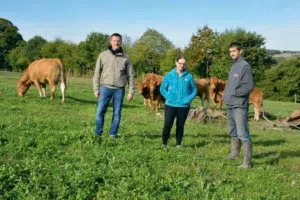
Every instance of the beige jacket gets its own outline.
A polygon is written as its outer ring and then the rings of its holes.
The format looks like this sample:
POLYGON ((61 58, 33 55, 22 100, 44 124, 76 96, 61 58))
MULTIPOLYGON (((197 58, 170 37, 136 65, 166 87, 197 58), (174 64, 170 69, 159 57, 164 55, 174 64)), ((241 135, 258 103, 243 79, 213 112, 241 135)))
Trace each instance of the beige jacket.
POLYGON ((129 85, 129 93, 133 94, 134 92, 134 75, 133 68, 130 61, 129 57, 124 53, 119 53, 115 55, 114 56, 110 50, 107 50, 102 53, 98 57, 95 69, 95 72, 93 80, 93 88, 94 92, 98 92, 100 88, 100 84, 101 85, 113 88, 118 88, 123 87, 125 86, 127 81, 128 81, 129 85))

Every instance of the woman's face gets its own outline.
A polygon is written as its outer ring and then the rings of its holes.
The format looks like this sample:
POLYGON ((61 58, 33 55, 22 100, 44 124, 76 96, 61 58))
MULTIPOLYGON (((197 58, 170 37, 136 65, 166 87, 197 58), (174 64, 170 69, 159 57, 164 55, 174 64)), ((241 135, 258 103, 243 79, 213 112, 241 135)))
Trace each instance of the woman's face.
POLYGON ((176 65, 177 71, 182 72, 184 71, 186 65, 186 61, 183 57, 181 60, 180 58, 177 62, 176 60, 176 65))

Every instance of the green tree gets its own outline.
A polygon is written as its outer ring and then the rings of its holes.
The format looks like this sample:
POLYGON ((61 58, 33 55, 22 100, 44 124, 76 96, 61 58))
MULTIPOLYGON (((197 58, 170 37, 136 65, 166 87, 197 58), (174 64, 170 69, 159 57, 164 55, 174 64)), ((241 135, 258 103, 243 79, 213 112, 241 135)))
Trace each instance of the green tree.
POLYGON ((79 43, 78 47, 76 51, 77 58, 77 62, 79 66, 78 70, 77 68, 77 73, 80 73, 81 75, 89 73, 91 73, 94 69, 96 62, 97 59, 100 53, 107 49, 110 43, 109 42, 109 35, 101 33, 93 32, 87 36, 87 37, 85 41, 79 43))
POLYGON ((18 31, 18 29, 17 27, 13 25, 13 23, 6 19, 2 18, 0 18, 0 69, 7 69, 11 70, 11 67, 9 61, 9 56, 8 58, 9 51, 17 47, 17 44, 18 42, 23 40, 22 36, 21 35, 18 31))
POLYGON ((23 41, 23 40, 18 42, 18 44, 16 48, 10 51, 9 56, 9 61, 13 71, 24 71, 24 70, 29 64, 35 60, 41 59, 42 57, 42 49, 44 45, 44 44, 48 42, 43 38, 39 36, 35 36, 27 42, 23 41))
POLYGON ((47 43, 47 40, 40 36, 35 36, 29 40, 28 41, 26 46, 24 47, 25 55, 29 61, 29 62, 33 62, 34 61, 42 58, 42 50, 43 46, 47 43))
POLYGON ((176 48, 172 47, 170 48, 169 48, 167 52, 165 57, 161 60, 160 67, 161 65, 161 70, 162 74, 166 74, 168 72, 173 68, 175 67, 175 61, 178 56, 182 55, 182 50, 180 48, 176 48))
POLYGON ((77 48, 77 45, 72 43, 66 42, 60 39, 56 39, 55 41, 46 43, 43 47, 42 50, 42 57, 47 58, 60 58, 67 69, 69 68, 77 75, 81 75, 81 71, 78 60, 76 52, 77 48))
POLYGON ((9 61, 12 71, 23 72, 27 67, 30 62, 29 61, 24 52, 25 47, 27 44, 24 40, 18 42, 17 47, 10 51, 8 57, 9 61))
POLYGON ((215 41, 219 34, 211 29, 207 26, 207 25, 203 27, 198 29, 196 34, 193 34, 190 41, 188 46, 185 48, 184 53, 187 59, 187 67, 191 73, 197 76, 204 77, 208 75, 209 66, 211 65, 213 57, 213 52, 215 52, 215 41))
POLYGON ((296 58, 293 58, 283 61, 276 66, 269 69, 265 71, 264 81, 260 85, 264 92, 264 97, 272 100, 281 101, 293 101, 294 96, 295 94, 300 95, 300 57, 296 58))
POLYGON ((169 48, 173 47, 174 49, 174 45, 161 33, 154 29, 149 29, 149 27, 145 33, 135 42, 132 48, 131 55, 131 57, 132 63, 136 71, 140 72, 144 72, 161 73, 160 64, 166 55, 169 48))

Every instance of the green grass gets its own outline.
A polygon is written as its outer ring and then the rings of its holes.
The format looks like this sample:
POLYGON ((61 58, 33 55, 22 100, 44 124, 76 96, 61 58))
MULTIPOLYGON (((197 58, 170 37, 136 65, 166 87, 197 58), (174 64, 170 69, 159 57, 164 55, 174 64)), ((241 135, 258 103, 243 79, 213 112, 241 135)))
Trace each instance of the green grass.
MULTIPOLYGON (((227 161, 221 158, 229 153, 230 145, 230 138, 227 133, 226 120, 222 119, 204 124, 199 124, 193 121, 188 121, 185 127, 184 148, 179 149, 175 147, 174 127, 167 149, 163 150, 161 146, 161 134, 163 123, 163 119, 155 117, 155 112, 143 109, 143 98, 137 93, 132 103, 125 100, 119 133, 120 137, 114 142, 108 136, 112 108, 110 107, 106 116, 104 134, 102 138, 95 137, 93 133, 95 123, 96 99, 92 93, 92 79, 74 78, 70 79, 70 87, 67 91, 66 103, 62 104, 59 86, 54 100, 38 98, 37 88, 32 87, 25 97, 17 97, 15 83, 20 75, 15 73, 0 72, 0 199, 160 199, 300 199, 300 132, 296 130, 283 129, 283 132, 269 126, 267 122, 261 119, 258 123, 253 121, 254 110, 250 107, 250 129, 253 141, 254 155, 252 169, 238 169, 237 166, 242 163, 242 157, 237 161, 227 161)), ((299 109, 299 104, 269 101, 265 100, 264 107, 273 117, 280 116, 285 116, 295 109, 299 109)), ((200 105, 200 100, 196 99, 193 103, 193 107, 200 105)))

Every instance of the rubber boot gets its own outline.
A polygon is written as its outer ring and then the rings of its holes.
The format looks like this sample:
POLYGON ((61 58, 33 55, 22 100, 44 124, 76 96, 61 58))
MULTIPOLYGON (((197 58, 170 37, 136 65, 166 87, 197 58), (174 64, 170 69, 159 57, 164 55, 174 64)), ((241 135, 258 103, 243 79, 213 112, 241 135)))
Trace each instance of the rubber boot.
POLYGON ((226 158, 225 156, 225 159, 232 160, 237 160, 239 156, 241 145, 241 141, 236 137, 231 137, 231 151, 230 156, 229 154, 226 158))
POLYGON ((243 142, 244 148, 244 160, 243 164, 238 167, 240 168, 251 168, 252 151, 252 142, 243 142))

